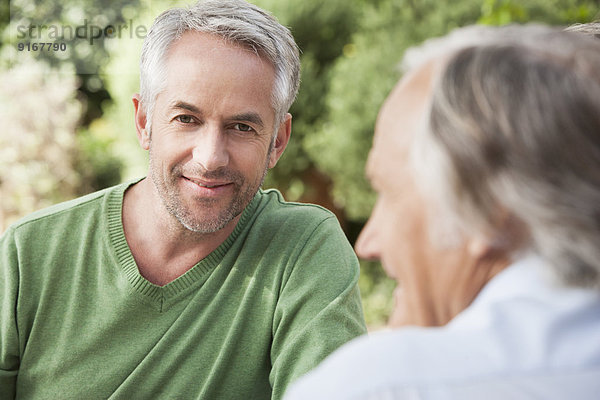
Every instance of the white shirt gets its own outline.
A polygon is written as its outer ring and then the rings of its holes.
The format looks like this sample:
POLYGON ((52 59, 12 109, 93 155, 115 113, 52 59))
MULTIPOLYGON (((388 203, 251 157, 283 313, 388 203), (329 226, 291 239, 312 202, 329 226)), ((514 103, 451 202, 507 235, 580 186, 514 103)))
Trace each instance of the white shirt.
POLYGON ((359 338, 347 344, 330 356, 317 368, 294 384, 286 394, 285 400, 308 399, 555 399, 600 399, 600 293, 595 291, 554 286, 546 279, 543 271, 548 269, 538 257, 530 256, 515 263, 493 278, 484 288, 470 306, 443 328, 409 328, 377 333, 359 338))

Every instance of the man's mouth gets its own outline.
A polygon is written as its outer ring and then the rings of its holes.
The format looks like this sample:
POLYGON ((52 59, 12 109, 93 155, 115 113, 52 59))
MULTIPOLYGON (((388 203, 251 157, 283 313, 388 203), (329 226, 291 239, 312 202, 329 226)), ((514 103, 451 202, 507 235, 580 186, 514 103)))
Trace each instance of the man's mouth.
POLYGON ((231 182, 219 181, 209 181, 201 179, 195 178, 186 177, 184 176, 183 178, 201 187, 208 188, 215 188, 226 185, 231 184, 231 182))

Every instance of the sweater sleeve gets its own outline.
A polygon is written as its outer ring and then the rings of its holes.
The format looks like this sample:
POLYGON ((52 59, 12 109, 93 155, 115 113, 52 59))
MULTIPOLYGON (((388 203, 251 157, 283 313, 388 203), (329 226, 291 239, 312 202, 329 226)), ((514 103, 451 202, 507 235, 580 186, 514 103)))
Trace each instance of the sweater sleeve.
POLYGON ((18 276, 16 247, 12 238, 12 230, 9 229, 0 239, 0 304, 1 308, 0 319, 0 400, 15 398, 16 383, 16 379, 19 367, 19 352, 18 335, 16 321, 16 308, 18 285, 18 276))
POLYGON ((273 336, 271 355, 272 368, 270 376, 274 400, 282 397, 288 385, 321 362, 324 358, 343 344, 355 337, 367 333, 357 284, 359 273, 358 260, 334 216, 324 219, 304 240, 304 244, 293 258, 291 267, 282 287, 274 315, 273 336))

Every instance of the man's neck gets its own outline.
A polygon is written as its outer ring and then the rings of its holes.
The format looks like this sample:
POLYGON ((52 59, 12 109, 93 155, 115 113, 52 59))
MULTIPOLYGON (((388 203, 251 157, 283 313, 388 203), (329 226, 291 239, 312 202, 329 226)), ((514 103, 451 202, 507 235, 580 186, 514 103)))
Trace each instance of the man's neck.
POLYGON ((181 276, 218 247, 233 231, 239 220, 240 216, 233 219, 222 229, 216 232, 208 234, 193 232, 186 228, 167 212, 154 188, 151 179, 147 178, 128 188, 124 195, 122 215, 125 236, 141 275, 154 284, 163 286, 181 276))

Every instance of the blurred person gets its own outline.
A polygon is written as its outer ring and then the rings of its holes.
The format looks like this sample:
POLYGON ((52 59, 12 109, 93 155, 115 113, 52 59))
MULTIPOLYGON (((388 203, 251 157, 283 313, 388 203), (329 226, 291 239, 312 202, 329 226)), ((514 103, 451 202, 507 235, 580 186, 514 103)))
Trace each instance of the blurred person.
POLYGON ((0 240, 0 399, 154 399, 219 399, 280 398, 288 384, 345 342, 366 331, 357 287, 358 262, 334 215, 319 206, 287 203, 276 190, 260 190, 266 171, 276 165, 291 136, 291 116, 288 112, 299 86, 299 52, 289 30, 259 8, 241 0, 215 0, 166 11, 157 18, 144 42, 141 59, 140 94, 133 97, 136 128, 140 144, 150 155, 148 177, 123 184, 32 214, 11 226, 0 240))
POLYGON ((584 36, 536 26, 466 27, 405 54, 407 71, 381 109, 366 172, 379 196, 374 210, 355 247, 362 258, 379 259, 388 274, 399 282, 391 324, 396 328, 354 340, 341 348, 289 389, 285 399, 596 399, 600 391, 600 154, 600 42, 584 36))

